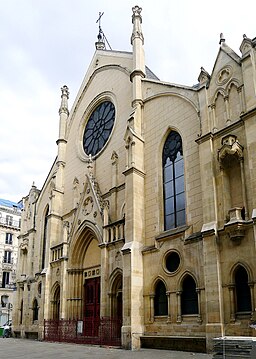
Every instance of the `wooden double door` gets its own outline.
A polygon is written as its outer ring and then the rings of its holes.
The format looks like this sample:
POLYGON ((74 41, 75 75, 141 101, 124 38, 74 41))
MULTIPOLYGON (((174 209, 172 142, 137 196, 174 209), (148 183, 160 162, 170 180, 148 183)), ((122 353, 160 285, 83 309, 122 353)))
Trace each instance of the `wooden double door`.
POLYGON ((100 277, 95 277, 97 278, 92 278, 85 281, 84 290, 85 295, 84 308, 84 318, 88 318, 96 319, 96 320, 100 318, 100 277))

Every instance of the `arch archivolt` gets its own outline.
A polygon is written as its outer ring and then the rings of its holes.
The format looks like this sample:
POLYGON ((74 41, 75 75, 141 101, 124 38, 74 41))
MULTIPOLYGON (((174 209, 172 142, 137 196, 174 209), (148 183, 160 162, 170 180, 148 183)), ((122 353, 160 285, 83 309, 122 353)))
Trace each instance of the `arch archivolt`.
POLYGON ((173 91, 169 91, 162 93, 162 92, 155 95, 151 96, 144 100, 144 103, 151 101, 160 97, 165 97, 169 96, 173 97, 177 97, 184 100, 186 102, 192 106, 194 110, 198 113, 200 113, 198 105, 192 100, 186 96, 183 95, 173 91))
POLYGON ((195 282, 196 286, 197 289, 198 287, 198 281, 195 275, 190 271, 186 271, 182 273, 178 281, 177 286, 180 289, 178 290, 182 290, 183 283, 184 279, 188 276, 192 277, 195 282))
POLYGON ((223 101, 225 97, 227 97, 228 94, 226 90, 222 88, 217 88, 212 98, 212 104, 215 104, 217 100, 218 96, 219 95, 223 97, 223 101))
POLYGON ((165 286, 167 292, 168 290, 168 286, 166 281, 164 277, 160 275, 158 275, 153 281, 151 287, 151 292, 154 293, 155 293, 155 290, 157 283, 161 281, 165 286))
POLYGON ((116 268, 111 274, 109 278, 109 287, 111 292, 116 289, 117 282, 121 279, 122 281, 122 277, 123 273, 121 269, 120 268, 116 268))
POLYGON ((176 132, 181 136, 182 142, 183 144, 183 136, 180 130, 175 126, 168 126, 167 129, 165 129, 161 137, 161 139, 158 146, 158 158, 162 158, 162 154, 164 146, 165 143, 168 137, 171 132, 176 132))
POLYGON ((226 88, 226 92, 229 93, 232 86, 235 86, 237 90, 238 92, 238 90, 241 86, 240 82, 236 79, 234 77, 228 84, 226 88))
POLYGON ((60 316, 60 297, 61 299, 60 290, 61 292, 60 284, 57 280, 53 285, 51 289, 51 315, 52 319, 58 320, 60 316))
MULTIPOLYGON (((86 253, 89 247, 93 242, 97 242, 97 245, 102 243, 102 237, 98 229, 94 224, 89 221, 85 221, 81 225, 71 241, 69 253, 69 257, 70 267, 75 268, 83 268, 86 253)), ((97 248, 98 256, 96 257, 100 257, 100 250, 101 249, 97 248)), ((96 243, 94 243, 94 247, 96 247, 96 243)), ((100 265, 100 258, 99 263, 100 265)))
POLYGON ((60 289, 60 285, 59 281, 57 281, 52 285, 51 290, 51 297, 53 298, 56 292, 56 290, 60 289))
POLYGON ((230 271, 230 283, 234 284, 235 282, 235 273, 238 267, 243 267, 246 271, 248 275, 248 280, 249 282, 253 280, 253 275, 250 267, 246 263, 242 262, 236 262, 232 267, 230 271))
POLYGON ((110 308, 110 313, 111 317, 118 318, 122 318, 123 294, 122 295, 123 289, 123 273, 121 269, 120 268, 116 268, 111 274, 109 278, 109 296, 110 304, 109 302, 110 308))

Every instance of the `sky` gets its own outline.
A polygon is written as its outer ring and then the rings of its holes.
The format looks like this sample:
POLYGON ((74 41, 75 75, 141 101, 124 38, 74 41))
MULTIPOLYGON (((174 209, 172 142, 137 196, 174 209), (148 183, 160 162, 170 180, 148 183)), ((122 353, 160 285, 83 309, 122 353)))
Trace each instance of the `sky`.
POLYGON ((201 0, 95 0, 0 0, 0 177, 0 198, 17 202, 27 195, 33 182, 40 190, 57 154, 57 145, 59 118, 58 112, 60 104, 61 87, 66 84, 70 90, 69 107, 70 110, 94 53, 98 30, 97 18, 100 12, 104 12, 101 21, 103 31, 113 50, 131 51, 130 37, 132 31, 131 10, 134 5, 142 6, 142 28, 144 36, 144 47, 147 66, 162 80, 167 82, 191 86, 196 83, 202 66, 211 73, 219 48, 219 38, 222 31, 227 44, 240 56, 239 50, 244 34, 251 38, 256 37, 255 15, 256 11, 256 0, 237 1, 231 0, 217 0, 213 1, 201 0))

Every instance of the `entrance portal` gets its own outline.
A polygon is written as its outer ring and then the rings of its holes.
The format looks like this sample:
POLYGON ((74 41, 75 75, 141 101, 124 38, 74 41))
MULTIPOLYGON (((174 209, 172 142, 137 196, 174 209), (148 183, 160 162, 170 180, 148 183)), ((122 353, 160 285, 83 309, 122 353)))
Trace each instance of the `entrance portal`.
POLYGON ((100 323, 100 276, 95 278, 87 279, 84 286, 84 318, 85 324, 84 331, 84 335, 89 336, 98 336, 98 331, 100 323))

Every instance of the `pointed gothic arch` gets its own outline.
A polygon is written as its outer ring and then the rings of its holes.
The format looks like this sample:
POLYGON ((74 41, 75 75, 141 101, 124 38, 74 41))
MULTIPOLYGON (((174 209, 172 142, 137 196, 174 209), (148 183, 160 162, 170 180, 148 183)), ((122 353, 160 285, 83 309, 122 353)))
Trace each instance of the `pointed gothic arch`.
POLYGON ((52 314, 51 312, 52 319, 57 320, 61 319, 60 318, 60 286, 59 282, 56 282, 53 286, 51 292, 51 298, 52 296, 51 303, 52 307, 51 310, 52 314))
POLYGON ((158 279, 155 283, 154 294, 154 316, 167 316, 168 314, 168 304, 167 291, 165 283, 159 277, 158 279))
POLYGON ((117 268, 112 274, 110 278, 110 314, 111 318, 122 319, 123 301, 123 274, 121 269, 117 268))
POLYGON ((187 272, 185 273, 184 273, 180 280, 181 300, 181 314, 184 315, 195 314, 199 314, 199 300, 197 290, 198 285, 194 275, 188 272, 187 272))
POLYGON ((32 306, 33 315, 32 319, 33 317, 32 321, 33 319, 33 323, 37 321, 38 321, 39 315, 39 307, 38 302, 36 298, 34 298, 32 306))
POLYGON ((99 318, 100 314, 100 289, 101 267, 101 251, 98 245, 101 243, 102 239, 95 225, 88 221, 84 221, 81 225, 71 241, 68 263, 68 295, 69 299, 67 311, 70 319, 87 317, 92 316, 89 318, 99 318))
POLYGON ((250 272, 247 267, 241 263, 237 263, 233 268, 232 273, 232 281, 234 284, 235 293, 234 294, 235 306, 235 310, 237 314, 246 312, 251 314, 253 306, 252 300, 251 289, 249 285, 250 281, 250 272))
POLYGON ((84 259, 88 248, 93 240, 98 246, 102 241, 102 237, 98 229, 94 224, 89 221, 84 221, 80 226, 78 230, 74 236, 70 245, 69 258, 69 263, 70 267, 78 268, 82 268, 84 264, 84 259))
POLYGON ((180 226, 185 225, 186 221, 185 187, 184 166, 183 152, 182 139, 179 133, 175 131, 170 131, 165 140, 162 151, 163 190, 164 206, 164 230, 173 229, 180 226))

